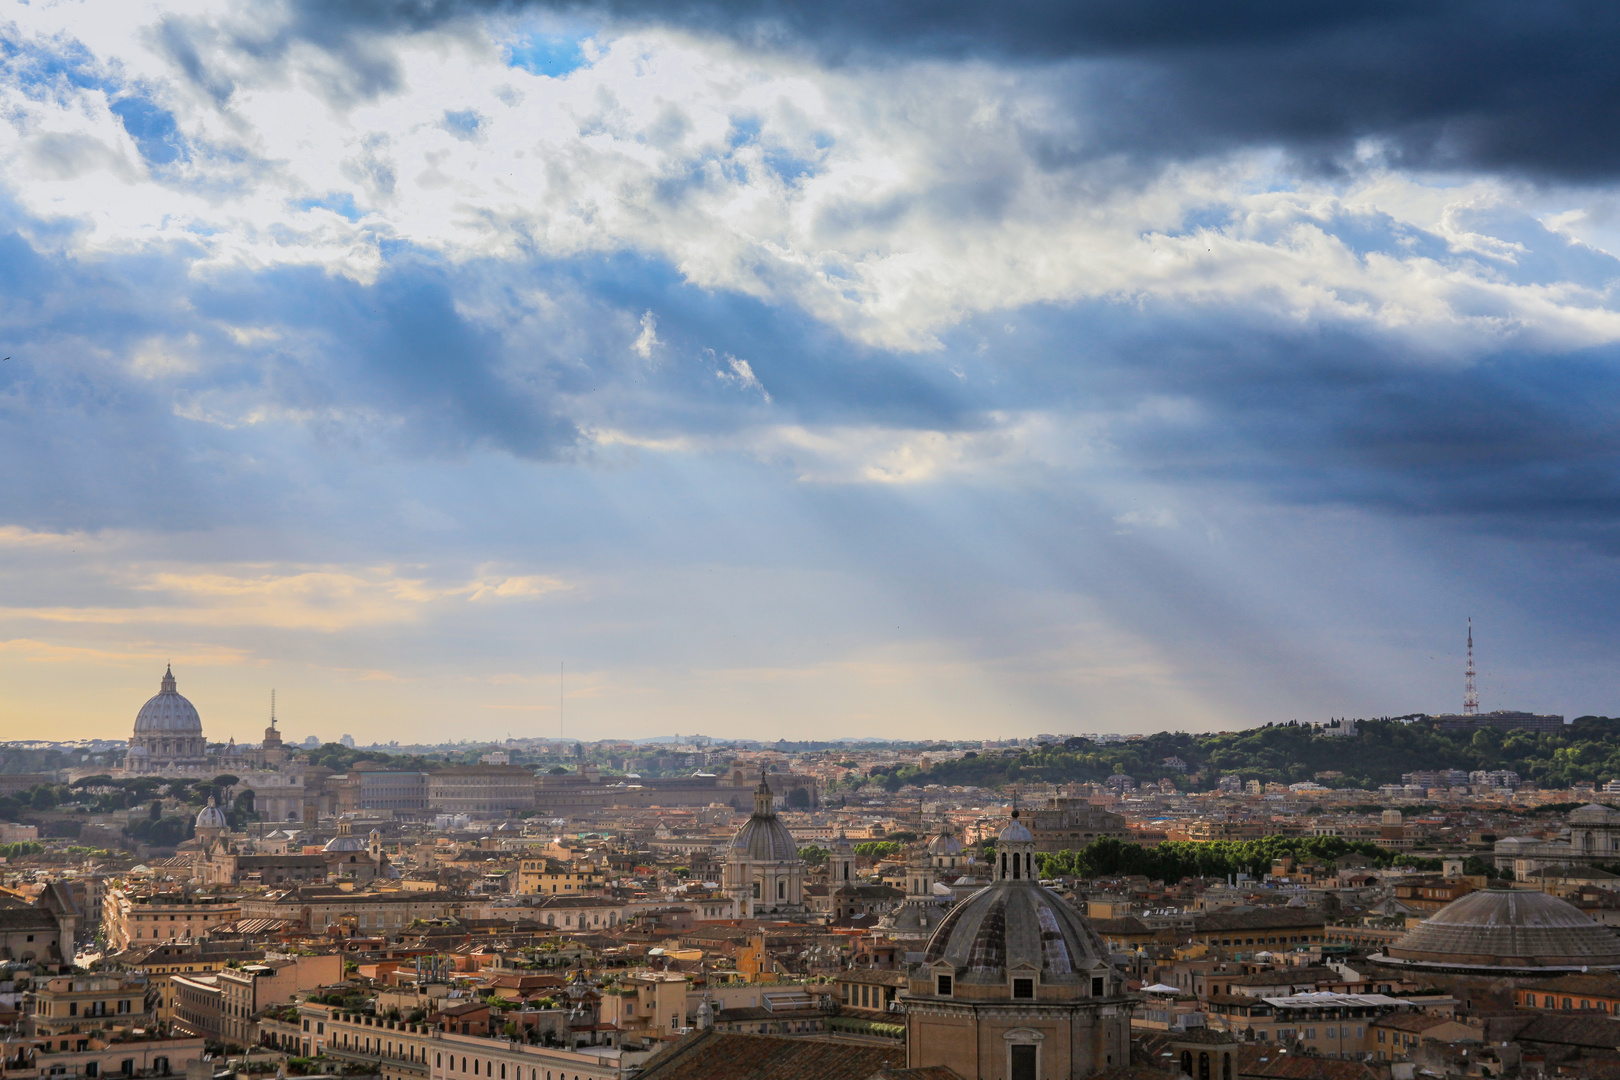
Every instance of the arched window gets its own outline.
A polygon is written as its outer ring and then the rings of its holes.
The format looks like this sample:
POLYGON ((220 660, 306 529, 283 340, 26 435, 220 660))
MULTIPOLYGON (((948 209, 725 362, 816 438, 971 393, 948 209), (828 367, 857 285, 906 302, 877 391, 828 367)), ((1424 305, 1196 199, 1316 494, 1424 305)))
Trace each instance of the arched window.
POLYGON ((1183 1050, 1181 1056, 1181 1067, 1183 1074, 1190 1077, 1192 1074, 1192 1056, 1190 1050, 1183 1050))
POLYGON ((1222 1076, 1222 1080, 1232 1080, 1232 1061, 1230 1052, 1223 1054, 1222 1076))
POLYGON ((1210 1080, 1210 1062, 1208 1052, 1199 1052, 1199 1061, 1198 1080, 1210 1080))
POLYGON ((778 880, 778 899, 785 899, 785 887, 786 885, 785 880, 778 880))

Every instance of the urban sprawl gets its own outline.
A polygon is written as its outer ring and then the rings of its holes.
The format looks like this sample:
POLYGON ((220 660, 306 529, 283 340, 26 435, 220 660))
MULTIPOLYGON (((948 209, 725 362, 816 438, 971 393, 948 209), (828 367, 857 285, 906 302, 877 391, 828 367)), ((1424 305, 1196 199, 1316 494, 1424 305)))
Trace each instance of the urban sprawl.
POLYGON ((895 1080, 1412 1080, 1422 1076, 1620 1076, 1620 808, 1620 721, 1478 710, 1288 724, 1206 735, 1049 734, 1032 739, 917 743, 515 739, 430 746, 355 746, 353 738, 285 740, 274 717, 259 743, 212 742, 170 670, 124 740, 0 744, 0 1079, 337 1075, 397 1080, 895 1080))

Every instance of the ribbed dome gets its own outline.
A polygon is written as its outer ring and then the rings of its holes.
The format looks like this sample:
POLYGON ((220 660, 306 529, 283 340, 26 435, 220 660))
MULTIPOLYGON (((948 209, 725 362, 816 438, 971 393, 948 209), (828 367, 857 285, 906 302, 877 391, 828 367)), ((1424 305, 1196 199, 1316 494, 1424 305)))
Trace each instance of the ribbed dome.
POLYGON ((924 958, 931 964, 942 959, 954 966, 958 982, 989 985, 1005 983, 1009 967, 1026 964, 1039 969, 1041 982, 1078 984, 1090 978, 1091 972, 1109 966, 1109 953, 1102 940, 1078 911, 1045 888, 1027 880, 997 882, 969 896, 952 909, 930 939, 924 958))
POLYGON ((930 839, 927 849, 930 854, 936 856, 953 856, 962 854, 962 846, 955 836, 947 832, 943 832, 930 839))
POLYGON ((340 835, 334 837, 325 844, 322 850, 326 852, 361 852, 367 850, 367 843, 364 838, 352 835, 340 835))
POLYGON ((147 701, 138 713, 134 728, 134 734, 162 732, 179 735, 202 736, 202 726, 199 714, 191 702, 177 692, 172 670, 167 670, 161 682, 160 693, 147 701))
POLYGON ((1033 842, 1033 837, 1029 830, 1018 819, 1018 813, 1015 809, 1011 822, 1000 833, 998 837, 998 844, 1017 843, 1028 843, 1033 842))
POLYGON ((1511 968, 1620 966, 1620 938, 1563 900, 1538 891, 1488 889, 1467 895, 1442 908, 1387 949, 1387 956, 1396 961, 1437 966, 1481 966, 1511 968))
POLYGON ((223 830, 227 828, 227 822, 222 812, 215 804, 214 800, 210 798, 208 804, 200 811, 195 820, 196 829, 213 828, 223 830))
POLYGON ((754 860, 767 862, 790 861, 799 857, 797 844, 787 827, 773 814, 768 816, 755 815, 736 833, 729 845, 730 850, 754 860))

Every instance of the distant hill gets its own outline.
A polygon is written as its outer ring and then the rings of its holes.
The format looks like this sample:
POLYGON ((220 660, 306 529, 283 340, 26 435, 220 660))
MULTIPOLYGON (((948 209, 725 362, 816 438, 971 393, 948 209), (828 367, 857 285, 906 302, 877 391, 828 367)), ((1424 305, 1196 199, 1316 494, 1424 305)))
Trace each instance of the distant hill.
POLYGON ((1362 720, 1360 737, 1325 737, 1304 726, 1270 726, 1223 734, 1161 733, 1122 743, 1097 744, 1085 739, 1013 751, 986 751, 939 763, 924 773, 911 765, 874 770, 873 782, 893 790, 912 782, 999 787, 1017 781, 1100 781, 1115 773, 1129 774, 1139 782, 1172 777, 1183 790, 1208 790, 1225 774, 1268 782, 1296 783, 1314 779, 1320 773, 1341 773, 1328 786, 1369 788, 1400 781, 1403 773, 1420 769, 1511 769, 1545 787, 1566 787, 1582 779, 1600 783, 1620 777, 1620 719, 1587 715, 1555 734, 1486 730, 1465 734, 1445 734, 1426 721, 1362 720), (1188 765, 1185 774, 1163 766, 1163 760, 1174 756, 1188 765))

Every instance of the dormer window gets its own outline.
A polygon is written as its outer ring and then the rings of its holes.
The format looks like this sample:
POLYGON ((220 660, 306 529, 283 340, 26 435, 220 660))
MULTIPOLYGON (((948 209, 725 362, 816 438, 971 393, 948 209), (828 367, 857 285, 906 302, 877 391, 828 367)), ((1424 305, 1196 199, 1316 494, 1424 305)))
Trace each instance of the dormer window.
POLYGON ((936 974, 936 992, 937 996, 952 996, 953 988, 953 976, 949 974, 936 974))
POLYGON ((1012 998, 1016 1000, 1032 1000, 1035 996, 1035 982, 1033 978, 1027 977, 1012 978, 1012 998))

